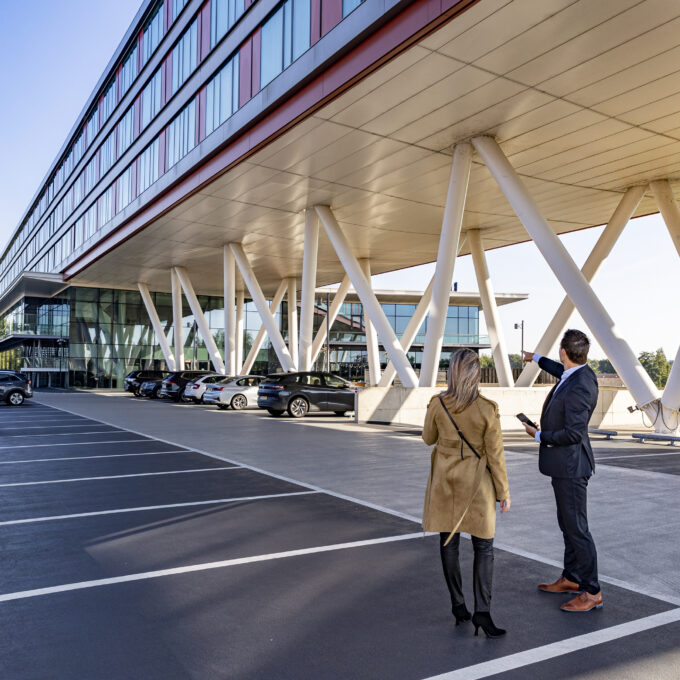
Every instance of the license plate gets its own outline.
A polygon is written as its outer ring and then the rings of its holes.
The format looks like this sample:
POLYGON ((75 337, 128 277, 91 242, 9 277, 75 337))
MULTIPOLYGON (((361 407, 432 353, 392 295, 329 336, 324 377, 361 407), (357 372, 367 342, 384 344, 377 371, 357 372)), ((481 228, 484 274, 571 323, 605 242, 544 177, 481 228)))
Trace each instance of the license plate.
POLYGON ((265 395, 263 395, 259 398, 262 400, 267 400, 269 397, 265 395))

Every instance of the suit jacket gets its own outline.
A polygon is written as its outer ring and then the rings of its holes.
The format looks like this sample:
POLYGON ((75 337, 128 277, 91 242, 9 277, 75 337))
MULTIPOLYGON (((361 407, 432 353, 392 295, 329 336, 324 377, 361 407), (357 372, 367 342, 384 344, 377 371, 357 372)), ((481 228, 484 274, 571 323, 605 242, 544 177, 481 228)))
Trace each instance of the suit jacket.
MULTIPOLYGON (((541 417, 541 429, 539 457, 539 471, 548 476, 560 478, 574 478, 591 476, 595 469, 595 462, 588 434, 588 425, 597 402, 598 394, 597 376, 587 364, 569 376, 555 393, 557 385, 550 392, 544 404, 541 417)), ((562 364, 543 357, 539 361, 540 367, 560 379, 565 369, 562 364)))

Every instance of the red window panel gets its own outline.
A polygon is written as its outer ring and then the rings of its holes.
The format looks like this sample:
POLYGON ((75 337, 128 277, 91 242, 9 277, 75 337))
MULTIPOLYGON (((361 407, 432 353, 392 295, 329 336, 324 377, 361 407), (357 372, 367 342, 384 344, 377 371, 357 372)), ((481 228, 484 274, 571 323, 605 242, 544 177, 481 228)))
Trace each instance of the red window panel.
POLYGON ((159 163, 158 174, 160 178, 166 171, 167 153, 167 127, 159 134, 159 163))
POLYGON ((137 38, 137 62, 138 60, 137 69, 137 73, 140 73, 143 65, 143 30, 141 30, 137 38))
POLYGON ((172 0, 167 0, 164 5, 163 10, 164 17, 163 18, 163 34, 167 33, 168 30, 171 23, 172 18, 171 13, 172 15, 172 0))
POLYGON ((244 8, 247 9, 252 5, 255 0, 245 0, 244 4, 244 8))
POLYGON ((321 0, 321 35, 325 35, 336 25, 342 20, 342 0, 321 0))
POLYGON ((206 88, 205 86, 201 88, 197 97, 197 114, 196 118, 197 124, 197 142, 200 143, 205 139, 206 135, 206 88))
POLYGON ((252 79, 251 75, 252 69, 252 38, 250 38, 243 43, 240 49, 239 56, 239 107, 243 106, 252 96, 252 89, 251 91, 252 79))
POLYGON ((310 10, 311 20, 311 30, 310 41, 313 46, 321 37, 321 0, 311 0, 311 6, 310 10))
POLYGON ((211 18, 210 7, 210 1, 208 0, 203 5, 198 16, 198 63, 205 59, 210 51, 210 22, 211 18))
POLYGON ((251 80, 251 96, 253 96, 260 91, 260 72, 261 50, 261 28, 259 28, 252 34, 252 57, 251 80))
POLYGON ((161 106, 164 106, 170 98, 172 93, 172 51, 163 63, 163 66, 161 76, 161 106))

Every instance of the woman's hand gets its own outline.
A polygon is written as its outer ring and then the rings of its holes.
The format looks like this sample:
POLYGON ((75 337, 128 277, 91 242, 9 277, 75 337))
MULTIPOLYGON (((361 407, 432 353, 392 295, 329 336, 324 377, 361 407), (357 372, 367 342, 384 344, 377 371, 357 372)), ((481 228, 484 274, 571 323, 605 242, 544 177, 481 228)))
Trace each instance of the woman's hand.
POLYGON ((509 510, 511 506, 511 498, 508 496, 507 498, 500 501, 501 514, 509 510))

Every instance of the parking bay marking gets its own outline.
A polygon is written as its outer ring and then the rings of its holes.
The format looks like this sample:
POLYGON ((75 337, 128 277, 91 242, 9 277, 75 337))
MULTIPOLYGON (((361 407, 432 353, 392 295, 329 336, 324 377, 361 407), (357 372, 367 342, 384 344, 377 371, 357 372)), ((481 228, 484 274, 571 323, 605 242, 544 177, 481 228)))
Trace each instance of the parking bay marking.
POLYGON ((32 459, 22 460, 0 461, 0 465, 5 465, 29 463, 48 462, 98 459, 124 457, 138 456, 157 455, 179 453, 186 453, 193 454, 196 452, 186 449, 175 450, 148 452, 127 453, 123 454, 116 454, 85 456, 61 457, 54 458, 32 459))
POLYGON ((4 483, 0 483, 0 487, 14 487, 53 484, 76 482, 104 480, 138 477, 184 474, 203 472, 207 472, 242 469, 240 466, 231 466, 227 467, 220 467, 197 469, 166 471, 113 475, 51 480, 26 482, 4 483))
MULTIPOLYGON (((6 438, 14 438, 37 437, 67 436, 74 436, 94 434, 107 434, 114 431, 110 430, 109 431, 103 430, 105 431, 97 431, 62 433, 31 434, 25 435, 7 435, 6 438)), ((119 432, 124 433, 128 431, 120 428, 114 428, 119 432)), ((103 425, 99 427, 114 427, 112 426, 103 425)), ((13 448, 11 447, 0 447, 1 448, 13 448)))
MULTIPOLYGON (((117 444, 155 441, 154 439, 147 437, 137 439, 112 440, 100 441, 76 442, 37 444, 20 445, 4 446, 0 446, 0 450, 5 449, 32 448, 39 447, 73 446, 83 445, 104 444, 116 443, 117 444)), ((104 432, 97 432, 95 433, 77 433, 80 434, 107 434, 104 432)), ((169 442, 165 441, 164 443, 173 445, 169 442)))
POLYGON ((74 427, 101 427, 104 425, 97 425, 86 423, 71 423, 73 424, 61 425, 35 426, 24 426, 4 428, 0 426, 0 430, 4 432, 14 430, 41 429, 50 429, 74 427))
POLYGON ((242 565, 347 549, 365 547, 380 544, 414 539, 423 537, 423 532, 414 533, 336 544, 294 550, 218 561, 132 574, 116 577, 71 583, 50 587, 17 592, 0 595, 0 602, 4 602, 71 591, 163 577, 223 568, 242 565))

